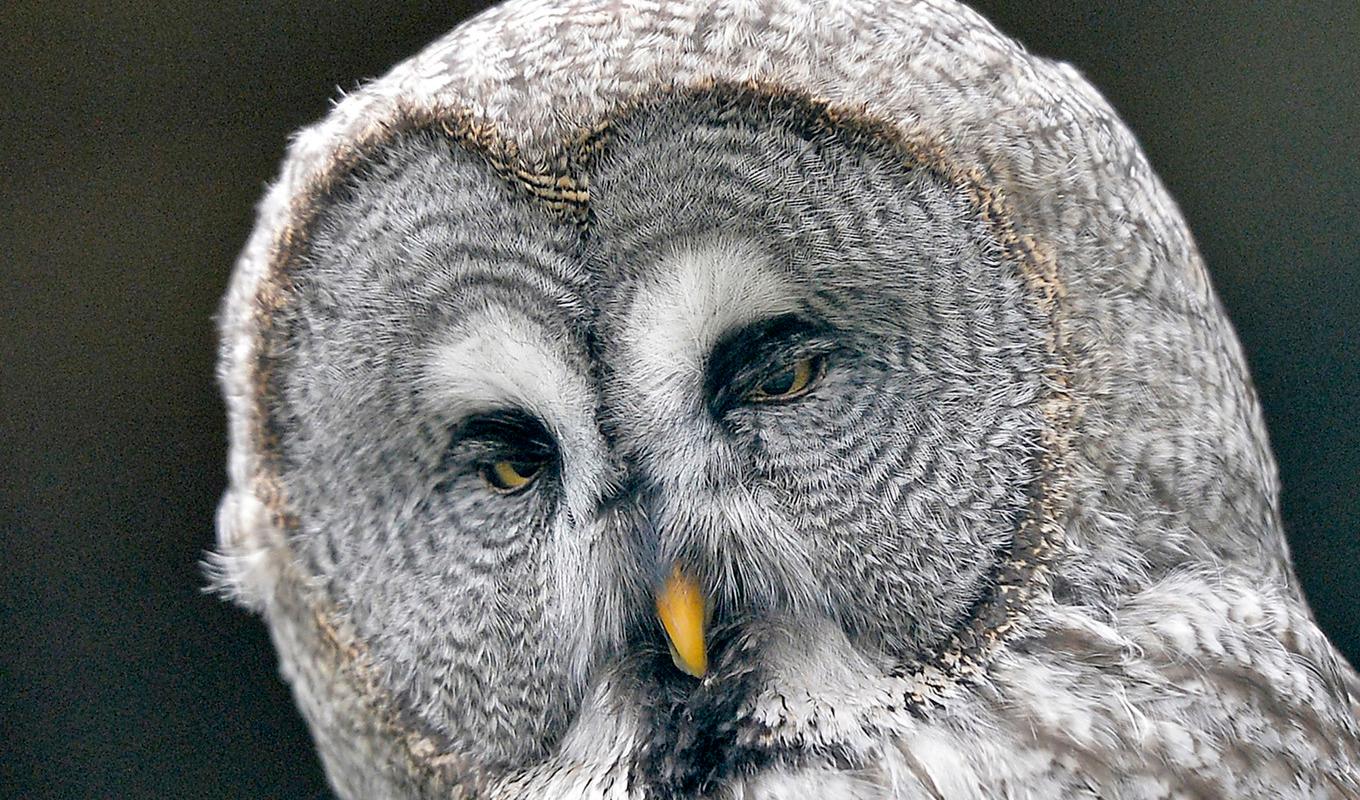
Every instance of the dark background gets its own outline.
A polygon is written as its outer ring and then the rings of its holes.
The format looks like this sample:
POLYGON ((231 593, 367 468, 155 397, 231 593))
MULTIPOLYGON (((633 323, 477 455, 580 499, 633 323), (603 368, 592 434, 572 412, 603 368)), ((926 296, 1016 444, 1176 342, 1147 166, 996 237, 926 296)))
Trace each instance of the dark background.
MULTIPOLYGON (((198 561, 213 539, 213 509, 224 484, 224 417, 213 379, 215 308, 265 182, 272 178, 289 132, 325 113, 336 90, 380 73, 467 15, 461 4, 350 2, 260 2, 236 6, 141 1, 110 4, 10 0, 0 11, 0 289, 0 795, 20 797, 320 797, 325 784, 258 620, 203 593, 198 561)), ((1360 3, 1208 3, 1112 3, 982 2, 984 13, 1037 52, 1074 62, 1102 89, 1133 127, 1190 221, 1243 341, 1263 400, 1284 482, 1284 515, 1299 570, 1323 626, 1354 661, 1360 653, 1360 300, 1360 3)))

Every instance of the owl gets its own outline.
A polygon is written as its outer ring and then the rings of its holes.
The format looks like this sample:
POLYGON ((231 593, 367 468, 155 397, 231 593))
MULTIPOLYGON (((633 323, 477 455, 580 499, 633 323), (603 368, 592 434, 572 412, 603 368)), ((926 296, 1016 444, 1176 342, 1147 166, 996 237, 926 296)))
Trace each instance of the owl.
POLYGON ((1127 128, 1073 68, 1036 57, 951 0, 567 0, 552 4, 517 0, 480 15, 337 104, 327 118, 297 135, 237 265, 221 313, 220 374, 230 420, 230 484, 218 511, 217 585, 264 618, 333 787, 342 798, 1205 798, 1360 797, 1360 680, 1319 631, 1299 591, 1280 526, 1277 475, 1244 359, 1182 218, 1127 128))

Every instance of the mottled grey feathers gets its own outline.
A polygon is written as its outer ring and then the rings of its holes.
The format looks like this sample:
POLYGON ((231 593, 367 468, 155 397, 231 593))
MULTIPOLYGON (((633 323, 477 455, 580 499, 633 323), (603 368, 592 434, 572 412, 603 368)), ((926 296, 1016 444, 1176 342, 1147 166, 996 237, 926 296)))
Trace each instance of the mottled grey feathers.
POLYGON ((1360 797, 1357 678, 1316 629, 1289 570, 1272 459, 1242 357, 1184 225, 1131 136, 1096 93, 1067 67, 1037 59, 953 2, 576 3, 511 3, 476 18, 353 96, 296 140, 224 301, 222 378, 232 424, 232 484, 219 513, 222 571, 231 591, 264 612, 335 789, 346 797, 1360 797), (651 595, 671 564, 691 570, 710 597, 712 670, 698 683, 673 667, 651 595), (820 364, 816 387, 793 403, 748 403, 751 382, 805 358, 820 364), (487 463, 525 458, 526 446, 546 465, 524 491, 499 493, 485 479, 487 463))

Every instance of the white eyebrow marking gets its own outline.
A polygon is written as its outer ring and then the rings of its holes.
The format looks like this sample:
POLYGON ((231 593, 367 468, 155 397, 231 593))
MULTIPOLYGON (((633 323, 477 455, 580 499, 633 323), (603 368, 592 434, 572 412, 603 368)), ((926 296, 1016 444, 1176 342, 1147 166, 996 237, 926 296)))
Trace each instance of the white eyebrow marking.
POLYGON ((626 336, 629 353, 650 384, 672 380, 679 375, 700 376, 709 353, 725 333, 758 321, 799 310, 794 290, 778 274, 765 251, 750 241, 725 236, 681 245, 658 261, 655 280, 640 289, 630 310, 626 336))
POLYGON ((591 406, 589 389, 580 375, 570 368, 570 359, 561 344, 551 341, 540 327, 510 310, 491 307, 470 315, 443 341, 432 348, 426 360, 427 367, 422 376, 422 387, 446 410, 456 416, 517 407, 533 412, 546 421, 562 420, 584 409, 588 415, 591 406))

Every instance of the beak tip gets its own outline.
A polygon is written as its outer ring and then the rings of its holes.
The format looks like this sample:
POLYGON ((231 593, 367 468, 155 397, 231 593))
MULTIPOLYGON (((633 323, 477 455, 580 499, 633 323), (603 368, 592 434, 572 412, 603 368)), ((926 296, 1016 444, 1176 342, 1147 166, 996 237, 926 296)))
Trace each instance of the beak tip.
POLYGON ((688 675, 697 679, 701 679, 707 674, 708 668, 706 654, 701 652, 696 656, 692 653, 690 658, 683 655, 672 644, 671 653, 673 661, 676 667, 688 675))

